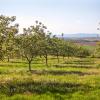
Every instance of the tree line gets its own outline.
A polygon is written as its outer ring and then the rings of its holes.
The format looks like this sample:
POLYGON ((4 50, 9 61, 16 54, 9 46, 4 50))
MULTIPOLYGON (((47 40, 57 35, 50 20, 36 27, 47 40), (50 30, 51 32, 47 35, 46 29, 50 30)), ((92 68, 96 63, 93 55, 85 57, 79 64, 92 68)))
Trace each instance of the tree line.
MULTIPOLYGON (((83 58, 91 55, 92 53, 91 51, 77 44, 72 42, 72 41, 65 40, 64 38, 59 38, 55 35, 52 35, 52 34, 47 28, 44 24, 38 21, 36 21, 34 25, 30 26, 27 28, 23 28, 23 32, 21 35, 19 32, 19 24, 15 24, 16 17, 14 16, 9 17, 9 16, 0 15, 0 60, 8 59, 7 60, 9 63, 10 58, 16 58, 16 57, 20 59, 22 57, 26 59, 28 63, 29 67, 29 71, 31 71, 31 64, 34 59, 38 56, 41 58, 42 57, 46 58, 45 59, 45 62, 48 67, 48 56, 54 56, 58 59, 57 60, 59 64, 59 57, 61 56, 64 61, 65 57, 78 57, 83 58)), ((63 34, 62 35, 63 37, 63 34)))

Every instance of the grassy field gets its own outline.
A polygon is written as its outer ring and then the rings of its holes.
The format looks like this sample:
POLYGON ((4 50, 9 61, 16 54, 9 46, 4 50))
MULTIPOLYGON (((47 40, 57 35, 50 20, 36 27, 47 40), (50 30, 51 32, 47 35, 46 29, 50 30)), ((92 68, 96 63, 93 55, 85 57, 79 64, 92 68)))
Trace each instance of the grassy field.
POLYGON ((16 59, 10 61, 9 63, 5 61, 1 62, 0 63, 0 100, 100 100, 100 64, 99 59, 95 58, 85 58, 81 59, 77 58, 65 58, 64 62, 62 56, 60 59, 60 63, 58 63, 56 58, 54 57, 49 57, 49 64, 47 67, 45 64, 45 60, 43 59, 37 58, 33 61, 32 66, 32 70, 31 74, 28 70, 28 65, 25 61, 16 59))

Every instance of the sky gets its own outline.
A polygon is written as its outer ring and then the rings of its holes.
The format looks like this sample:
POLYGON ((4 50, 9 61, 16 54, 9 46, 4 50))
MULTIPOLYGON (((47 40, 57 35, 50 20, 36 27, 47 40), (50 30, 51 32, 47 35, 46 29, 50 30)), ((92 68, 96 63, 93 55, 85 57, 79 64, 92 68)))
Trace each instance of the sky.
POLYGON ((98 26, 99 28, 98 24, 100 21, 100 0, 0 0, 0 14, 2 14, 8 16, 15 16, 17 17, 16 22, 20 24, 20 32, 22 32, 22 28, 28 27, 34 24, 35 20, 37 20, 41 22, 47 26, 48 30, 52 32, 54 34, 59 34, 63 33, 66 34, 83 33, 99 33, 100 31, 97 30, 98 26))

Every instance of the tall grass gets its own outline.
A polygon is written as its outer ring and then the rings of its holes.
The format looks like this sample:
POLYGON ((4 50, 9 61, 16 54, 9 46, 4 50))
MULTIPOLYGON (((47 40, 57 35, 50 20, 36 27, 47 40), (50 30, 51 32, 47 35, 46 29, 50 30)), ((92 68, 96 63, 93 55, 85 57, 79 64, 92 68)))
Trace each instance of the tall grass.
POLYGON ((0 100, 47 100, 92 100, 99 100, 100 98, 99 93, 100 95, 100 70, 99 66, 100 64, 99 59, 95 58, 92 59, 88 58, 83 59, 75 58, 70 59, 66 58, 65 58, 64 62, 63 60, 60 56, 60 60, 62 62, 58 64, 56 59, 52 57, 49 57, 49 64, 48 68, 45 64, 45 60, 43 58, 42 60, 38 58, 35 59, 32 64, 32 69, 33 69, 31 73, 28 71, 27 62, 20 60, 11 60, 11 62, 0 62, 0 100), (93 59, 95 62, 94 64, 92 61, 93 59))

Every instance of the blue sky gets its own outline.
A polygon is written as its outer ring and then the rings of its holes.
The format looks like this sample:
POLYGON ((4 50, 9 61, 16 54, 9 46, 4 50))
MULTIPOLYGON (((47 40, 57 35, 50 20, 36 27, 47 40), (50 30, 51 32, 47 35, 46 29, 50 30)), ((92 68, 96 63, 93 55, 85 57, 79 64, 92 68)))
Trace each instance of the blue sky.
POLYGON ((38 20, 45 24, 48 28, 48 30, 49 30, 55 34, 61 34, 62 32, 66 34, 69 33, 69 34, 74 33, 99 33, 97 30, 98 24, 100 21, 100 0, 0 0, 0 14, 6 15, 9 16, 17 16, 17 18, 16 22, 20 24, 20 32, 23 32, 21 31, 23 27, 27 27, 33 25, 35 20, 38 20))

